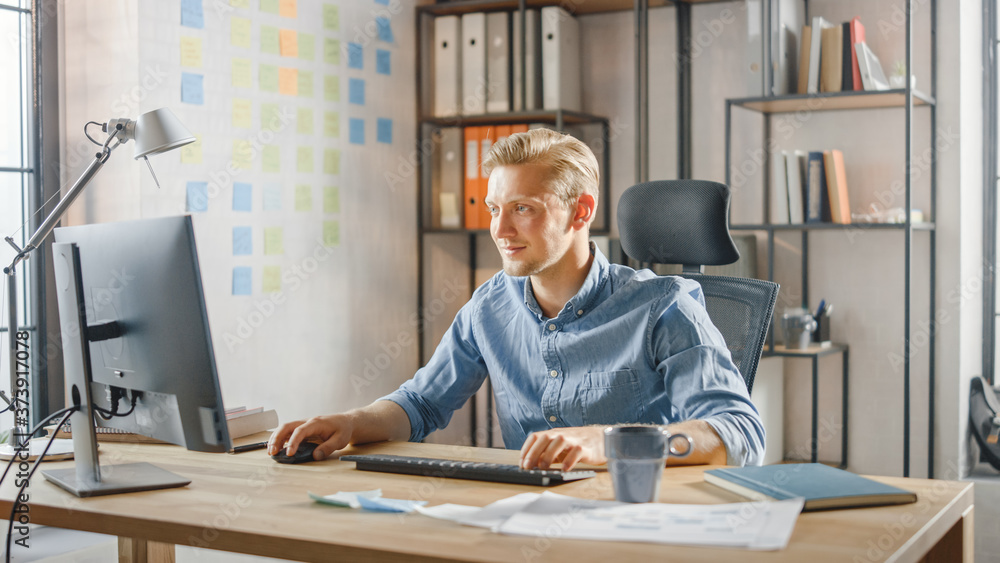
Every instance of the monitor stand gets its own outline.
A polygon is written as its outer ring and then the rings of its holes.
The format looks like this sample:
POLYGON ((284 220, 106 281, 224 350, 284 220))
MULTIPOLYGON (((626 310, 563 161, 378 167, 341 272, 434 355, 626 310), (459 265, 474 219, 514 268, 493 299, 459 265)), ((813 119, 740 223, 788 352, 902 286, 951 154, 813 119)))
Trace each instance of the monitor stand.
POLYGON ((137 463, 99 466, 91 389, 92 375, 90 367, 89 343, 93 338, 88 339, 86 315, 82 294, 82 273, 78 249, 74 243, 54 243, 52 247, 55 268, 68 268, 72 280, 64 287, 57 287, 58 301, 69 300, 70 307, 60 306, 60 323, 62 327, 64 367, 67 389, 73 404, 79 408, 70 416, 75 464, 74 468, 48 470, 42 472, 46 479, 79 497, 85 497, 180 487, 190 484, 190 480, 147 463, 137 463), (75 314, 64 315, 63 311, 71 311, 75 314))

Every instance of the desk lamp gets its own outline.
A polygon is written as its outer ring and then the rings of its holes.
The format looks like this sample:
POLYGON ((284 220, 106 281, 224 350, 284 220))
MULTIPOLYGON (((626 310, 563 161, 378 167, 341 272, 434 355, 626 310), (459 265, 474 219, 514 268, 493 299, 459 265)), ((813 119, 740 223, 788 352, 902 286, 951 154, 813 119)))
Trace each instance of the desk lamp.
MULTIPOLYGON (((18 323, 16 269, 17 265, 29 256, 51 232, 70 206, 108 160, 112 150, 132 139, 135 143, 135 159, 144 159, 158 188, 158 182, 147 157, 172 150, 197 140, 167 107, 141 114, 136 120, 125 118, 110 119, 107 123, 88 122, 83 130, 90 141, 102 147, 95 158, 75 183, 30 238, 22 250, 10 236, 5 237, 6 242, 14 248, 16 254, 10 265, 4 269, 8 286, 8 332, 11 393, 17 388, 17 358, 18 352, 16 336, 18 323), (103 144, 90 136, 86 128, 92 124, 101 126, 103 132, 109 134, 103 144)), ((7 444, 0 445, 0 456, 12 455, 20 449, 28 447, 26 432, 27 420, 18 421, 15 411, 15 424, 9 435, 7 444), (19 448, 18 438, 24 439, 19 448)), ((72 446, 70 442, 63 452, 53 446, 49 454, 72 452, 72 446)), ((30 451, 32 457, 39 455, 44 444, 36 443, 38 451, 30 451)), ((0 398, 9 403, 15 399, 12 395, 10 401, 0 393, 0 398)))

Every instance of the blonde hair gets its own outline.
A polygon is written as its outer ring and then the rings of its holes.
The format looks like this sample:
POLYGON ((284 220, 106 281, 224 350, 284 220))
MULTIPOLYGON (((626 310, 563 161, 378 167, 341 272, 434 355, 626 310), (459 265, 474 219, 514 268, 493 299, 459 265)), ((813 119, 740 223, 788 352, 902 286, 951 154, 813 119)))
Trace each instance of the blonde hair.
POLYGON ((569 207, 574 206, 581 195, 585 193, 593 196, 596 204, 599 194, 599 168, 597 159, 591 149, 583 142, 571 136, 547 129, 533 129, 526 132, 518 133, 494 143, 482 165, 483 172, 488 176, 497 166, 528 164, 540 164, 549 167, 549 189, 569 207))

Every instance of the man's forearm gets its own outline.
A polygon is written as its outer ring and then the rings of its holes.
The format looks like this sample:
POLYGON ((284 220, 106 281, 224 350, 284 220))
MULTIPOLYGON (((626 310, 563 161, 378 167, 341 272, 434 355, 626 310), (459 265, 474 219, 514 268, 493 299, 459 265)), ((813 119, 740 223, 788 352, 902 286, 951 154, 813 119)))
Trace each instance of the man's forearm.
POLYGON ((411 430, 409 418, 404 409, 394 402, 390 401, 377 401, 367 406, 344 413, 351 418, 353 429, 351 437, 351 443, 356 444, 390 440, 405 441, 409 439, 411 430))
POLYGON ((696 465, 700 464, 723 465, 727 464, 727 453, 725 445, 713 427, 703 420, 691 420, 673 424, 666 427, 670 433, 684 433, 692 439, 695 448, 687 457, 668 457, 667 465, 696 465))

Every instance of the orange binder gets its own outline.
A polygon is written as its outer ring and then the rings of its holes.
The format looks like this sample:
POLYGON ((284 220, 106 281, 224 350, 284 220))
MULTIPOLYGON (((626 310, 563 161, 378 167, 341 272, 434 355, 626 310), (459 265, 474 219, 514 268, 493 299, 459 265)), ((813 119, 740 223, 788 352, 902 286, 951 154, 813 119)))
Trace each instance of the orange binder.
POLYGON ((832 223, 851 224, 851 216, 849 198, 843 154, 840 150, 834 149, 823 152, 825 170, 826 171, 828 196, 830 204, 832 223))
POLYGON ((490 229, 492 218, 488 208, 485 204, 485 200, 488 192, 488 177, 482 170, 481 166, 488 155, 493 144, 497 139, 499 127, 494 125, 480 127, 480 165, 479 188, 479 202, 478 206, 479 218, 479 229, 490 229))
POLYGON ((480 229, 480 219, 478 206, 480 205, 479 182, 481 171, 480 127, 466 127, 464 131, 465 172, 464 187, 464 228, 469 229, 480 229))
POLYGON ((510 126, 511 128, 511 134, 519 133, 528 131, 528 124, 514 124, 510 126))

